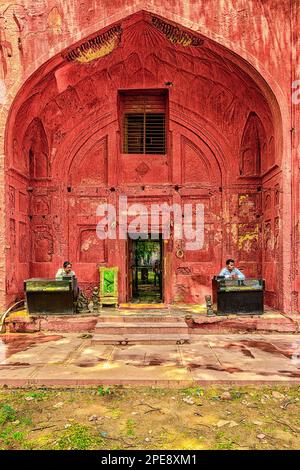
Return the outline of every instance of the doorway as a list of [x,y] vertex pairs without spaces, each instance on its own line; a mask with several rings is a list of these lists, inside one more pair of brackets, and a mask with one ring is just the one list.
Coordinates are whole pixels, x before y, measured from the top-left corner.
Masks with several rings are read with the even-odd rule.
[[161,235],[158,235],[156,240],[152,240],[149,236],[146,240],[144,236],[136,240],[132,240],[128,243],[129,251],[128,255],[129,263],[129,301],[135,303],[159,303],[163,302],[163,247]]

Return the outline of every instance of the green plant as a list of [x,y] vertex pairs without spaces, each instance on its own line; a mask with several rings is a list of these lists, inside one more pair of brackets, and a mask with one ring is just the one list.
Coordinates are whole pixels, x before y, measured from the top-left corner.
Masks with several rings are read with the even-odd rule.
[[30,397],[35,399],[38,400],[42,400],[47,397],[47,393],[44,391],[37,391],[35,392],[31,392],[27,394],[26,393],[26,397]]
[[103,396],[110,395],[112,392],[110,388],[109,387],[99,386],[97,390],[98,395]]
[[213,448],[216,450],[229,450],[234,448],[234,442],[229,438],[225,437],[225,436],[224,432],[220,431],[221,432],[216,433],[216,441],[217,441]]
[[204,396],[204,389],[203,389],[199,387],[194,387],[196,388],[187,388],[183,390],[183,392],[185,395],[199,397]]
[[11,436],[12,432],[13,434],[14,429],[13,425],[9,424],[10,425],[7,425],[5,429],[1,430],[0,435],[0,442],[5,444],[6,446],[10,444]]
[[3,424],[10,421],[14,421],[16,418],[16,411],[9,405],[5,404],[1,404],[0,409],[0,424]]
[[232,450],[234,447],[234,443],[229,439],[225,441],[221,441],[217,443],[214,447],[215,450]]
[[135,422],[134,420],[130,419],[129,418],[126,422],[126,430],[127,436],[134,436],[135,434],[134,428]]
[[12,439],[19,442],[19,443],[23,442],[25,437],[24,432],[18,431],[16,432],[14,432],[11,436]]

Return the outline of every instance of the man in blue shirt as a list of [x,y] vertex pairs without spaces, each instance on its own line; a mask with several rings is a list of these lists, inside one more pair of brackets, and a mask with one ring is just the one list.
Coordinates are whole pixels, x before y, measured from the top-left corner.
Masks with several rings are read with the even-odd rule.
[[234,265],[234,260],[232,259],[228,259],[226,262],[226,267],[221,270],[219,274],[219,276],[225,276],[226,279],[236,279],[243,280],[245,279],[245,275],[240,272]]

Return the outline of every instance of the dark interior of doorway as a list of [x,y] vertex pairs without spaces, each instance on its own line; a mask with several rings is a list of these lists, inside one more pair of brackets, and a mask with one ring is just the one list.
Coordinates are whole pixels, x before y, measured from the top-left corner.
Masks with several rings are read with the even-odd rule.
[[139,303],[161,303],[163,298],[162,259],[162,241],[160,237],[159,240],[147,240],[139,239],[133,241],[133,254],[134,262],[132,276],[133,285],[132,296],[132,302]]

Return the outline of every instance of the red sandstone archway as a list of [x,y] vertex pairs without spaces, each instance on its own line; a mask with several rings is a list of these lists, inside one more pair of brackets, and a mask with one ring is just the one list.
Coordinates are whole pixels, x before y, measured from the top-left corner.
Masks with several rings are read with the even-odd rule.
[[[267,301],[274,306],[282,305],[281,289],[282,243],[280,214],[281,202],[281,124],[274,118],[280,114],[273,94],[256,72],[246,74],[244,61],[214,42],[147,12],[140,12],[110,26],[64,51],[39,68],[21,89],[12,106],[7,128],[6,153],[9,222],[7,226],[7,297],[12,298],[22,293],[24,277],[53,276],[58,265],[65,259],[71,258],[83,288],[89,288],[98,282],[97,265],[117,265],[120,269],[120,300],[126,299],[126,250],[124,241],[99,241],[95,235],[97,205],[101,202],[116,202],[118,194],[126,194],[130,202],[139,201],[149,205],[154,201],[173,203],[202,202],[206,210],[204,248],[194,253],[185,252],[182,259],[175,255],[185,244],[169,243],[166,251],[166,301],[202,302],[204,293],[209,289],[211,276],[219,270],[225,257],[234,256],[248,275],[265,277],[267,284]],[[129,155],[122,153],[121,115],[118,98],[118,90],[168,89],[168,146],[166,155]]]

